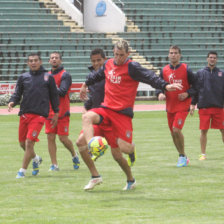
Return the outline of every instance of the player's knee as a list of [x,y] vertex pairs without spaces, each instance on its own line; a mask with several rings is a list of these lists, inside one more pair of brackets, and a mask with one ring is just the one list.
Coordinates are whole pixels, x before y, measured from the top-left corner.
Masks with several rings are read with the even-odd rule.
[[76,146],[79,147],[86,146],[87,144],[85,138],[83,134],[80,134],[80,135],[76,141]]
[[203,136],[207,136],[208,130],[201,130],[201,135]]
[[82,145],[84,146],[78,146],[78,149],[80,153],[81,153],[88,150],[88,146],[86,145]]
[[25,142],[20,142],[20,146],[24,151],[25,149]]
[[119,148],[111,148],[111,152],[114,159],[114,160],[118,162],[121,161],[123,156],[122,157],[122,153]]
[[181,133],[181,129],[180,129],[173,127],[172,132],[173,135],[176,136],[180,134]]
[[59,140],[64,144],[71,142],[70,141],[68,138],[68,136],[63,135],[59,135]]
[[82,121],[85,123],[91,123],[91,118],[89,114],[88,113],[88,112],[82,115]]
[[51,133],[46,135],[48,136],[47,137],[48,141],[55,141],[56,137],[56,135]]
[[223,143],[224,143],[224,129],[219,130],[221,131]]
[[26,140],[26,144],[25,142],[26,148],[26,149],[30,149],[33,148],[33,147],[35,143],[33,140],[27,139]]
[[122,152],[126,154],[129,154],[134,152],[134,148],[133,144],[130,143],[123,140],[119,138],[118,141],[118,145],[121,151]]
[[101,119],[100,115],[98,115],[98,114],[91,111],[89,112],[88,112],[82,115],[82,118],[83,124],[97,124],[99,123]]

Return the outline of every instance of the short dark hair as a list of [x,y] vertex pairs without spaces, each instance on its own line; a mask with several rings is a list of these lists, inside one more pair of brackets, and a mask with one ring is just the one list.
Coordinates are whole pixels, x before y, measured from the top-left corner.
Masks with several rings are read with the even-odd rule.
[[29,54],[27,60],[28,60],[30,56],[38,56],[39,60],[43,60],[41,58],[41,56],[39,52],[33,52]]
[[53,51],[55,52],[51,52],[50,55],[53,54],[58,54],[60,59],[62,60],[62,56],[61,53],[57,52],[59,51]]
[[90,59],[93,55],[97,55],[100,54],[102,58],[106,58],[105,54],[103,50],[99,48],[95,48],[97,49],[92,50],[90,54]]
[[207,55],[207,58],[211,55],[209,54],[213,54],[217,56],[218,58],[218,53],[215,51],[209,51]]
[[178,50],[179,54],[181,54],[181,50],[179,46],[175,45],[171,45],[169,49],[169,50],[172,49]]

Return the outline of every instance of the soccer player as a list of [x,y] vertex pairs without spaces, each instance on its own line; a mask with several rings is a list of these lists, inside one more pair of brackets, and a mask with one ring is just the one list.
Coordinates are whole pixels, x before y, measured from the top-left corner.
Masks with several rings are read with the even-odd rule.
[[[92,159],[89,153],[87,143],[84,136],[82,131],[79,136],[76,142],[76,144],[79,149],[80,155],[81,155],[83,160],[87,166],[90,172],[92,177],[88,184],[84,187],[84,190],[89,190],[93,189],[96,185],[102,183],[102,178],[98,172],[95,166],[94,161],[98,158],[92,156]],[[102,80],[92,85],[89,85],[88,88],[89,92],[88,97],[84,104],[85,110],[85,112],[93,108],[98,108],[103,101],[104,97],[104,92],[105,80]],[[90,72],[87,78],[90,77],[100,69],[103,65],[106,59],[105,52],[101,49],[94,49],[93,51],[92,49],[90,56],[91,64],[92,64],[89,68]],[[102,125],[94,125],[94,135],[97,136],[108,136],[105,133],[107,129],[103,129]],[[82,92],[82,88],[86,89],[84,84],[81,88],[81,92]],[[109,138],[108,141],[110,142]],[[111,130],[110,127],[109,130]]]
[[159,100],[166,100],[166,105],[168,124],[173,141],[174,144],[179,154],[179,158],[178,160],[177,167],[185,167],[189,163],[189,159],[187,157],[185,153],[184,142],[184,137],[182,131],[181,131],[184,125],[185,120],[190,110],[191,98],[195,91],[192,88],[192,84],[194,83],[195,77],[194,73],[191,70],[188,65],[184,63],[180,63],[181,53],[181,49],[177,46],[172,46],[169,48],[169,52],[168,56],[171,64],[166,65],[162,70],[160,76],[161,78],[170,83],[178,83],[182,84],[183,88],[184,89],[170,92],[159,90],[156,91]]
[[22,167],[17,174],[16,178],[21,178],[25,177],[26,172],[31,159],[33,159],[33,168],[32,175],[36,176],[39,172],[39,166],[43,159],[35,153],[34,148],[35,142],[39,141],[38,136],[44,124],[45,120],[48,115],[49,111],[49,101],[51,102],[52,108],[54,112],[51,122],[51,126],[54,127],[57,125],[58,115],[59,108],[58,110],[59,101],[57,89],[53,77],[48,74],[46,70],[42,66],[42,61],[40,57],[37,53],[33,53],[28,56],[27,63],[30,71],[20,75],[18,79],[15,91],[9,101],[8,107],[9,113],[13,107],[20,103],[21,98],[22,100],[20,106],[19,117],[20,115],[19,132],[19,139],[20,145],[24,150],[24,157]]
[[[113,132],[114,136],[110,135],[111,139],[110,142],[112,155],[126,175],[127,179],[127,183],[123,190],[129,190],[134,188],[136,184],[135,178],[133,177],[130,166],[128,164],[127,160],[123,158],[122,153],[129,154],[133,163],[135,159],[134,147],[135,148],[134,144],[132,144],[132,128],[133,108],[139,82],[144,82],[149,84],[156,88],[160,88],[165,90],[171,91],[182,88],[181,84],[169,84],[157,76],[154,72],[141,67],[139,63],[133,61],[128,58],[129,54],[129,46],[126,40],[119,40],[114,47],[114,57],[106,61],[103,67],[91,77],[87,79],[84,85],[86,87],[105,78],[105,93],[104,102],[102,103],[100,108],[96,108],[89,111],[83,115],[83,129],[86,142],[89,142],[94,135],[93,124],[99,124],[111,127]],[[86,94],[85,87],[80,94],[80,98],[85,98]],[[94,183],[94,178],[92,182]]]
[[[104,90],[105,80],[101,80],[101,81],[89,86],[88,87],[89,92],[88,97],[84,104],[86,111],[90,109],[99,107],[102,102],[103,102],[104,96]],[[92,65],[87,68],[91,71],[90,72],[88,76],[91,76],[101,68],[99,67],[102,67],[106,59],[106,57],[104,51],[101,49],[97,48],[97,49],[92,50],[90,56],[91,63]]]
[[52,165],[50,167],[49,171],[59,171],[56,154],[57,150],[56,141],[56,135],[58,135],[59,139],[68,150],[71,154],[72,158],[73,166],[74,169],[79,169],[80,163],[78,156],[75,151],[72,141],[68,137],[69,133],[70,111],[70,102],[69,95],[72,82],[71,75],[66,71],[62,65],[62,58],[59,52],[54,52],[50,54],[49,62],[52,67],[50,73],[54,79],[56,84],[60,102],[59,107],[59,116],[57,125],[53,129],[51,124],[51,120],[54,115],[54,111],[50,108],[49,115],[45,123],[45,133],[47,134],[48,144],[48,149],[51,160]]
[[204,68],[198,71],[196,77],[196,83],[194,86],[197,94],[193,97],[192,101],[191,110],[191,114],[193,115],[195,108],[196,103],[199,110],[199,114],[201,135],[200,136],[201,154],[198,160],[205,160],[206,156],[207,134],[210,127],[214,129],[219,129],[222,135],[222,139],[224,143],[224,112],[223,108],[224,102],[224,71],[216,67],[218,55],[216,51],[210,51],[207,56],[207,67]]

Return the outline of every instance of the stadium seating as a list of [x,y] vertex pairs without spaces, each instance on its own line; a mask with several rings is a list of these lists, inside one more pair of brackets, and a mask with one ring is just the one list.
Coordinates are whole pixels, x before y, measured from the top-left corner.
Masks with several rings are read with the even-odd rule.
[[222,67],[224,60],[223,56],[224,38],[223,30],[224,8],[224,2],[221,0],[167,0],[160,1],[156,0],[121,0],[125,4],[121,4],[121,1],[115,0],[114,2],[124,11],[127,17],[127,21],[131,21],[134,26],[138,28],[140,32],[133,32],[119,33],[118,35],[130,41],[132,47],[138,51],[142,55],[150,62],[157,67],[160,68],[168,63],[168,50],[170,45],[179,45],[182,50],[182,61],[188,63],[193,70],[196,71],[206,65],[206,57],[209,50],[216,50],[219,55],[218,66]]
[[78,26],[72,27],[69,25],[71,22],[64,12],[50,1],[45,5],[46,0],[0,0],[0,80],[16,80],[19,74],[27,70],[26,61],[27,55],[31,52],[36,51],[40,52],[45,66],[49,70],[48,58],[51,51],[58,51],[62,53],[64,66],[72,75],[73,82],[79,82],[84,80],[88,71],[87,66],[89,66],[89,55],[92,49],[99,47],[104,49],[109,58],[113,55],[112,49],[114,41],[119,38],[123,38],[128,40],[132,47],[131,52],[131,56],[145,66],[154,70],[159,74],[159,69],[168,63],[168,49],[170,45],[175,44],[180,46],[182,50],[182,61],[187,62],[194,71],[206,65],[206,55],[209,50],[216,50],[219,54],[219,61],[218,66],[222,67],[224,61],[223,54],[223,41],[224,36],[223,29],[224,13],[223,15],[224,2],[221,0],[149,0],[122,0],[123,4],[117,0],[113,1],[125,12],[127,19],[126,32],[114,34],[84,32],[83,28]]
[[[0,66],[0,81],[10,81],[16,80],[19,74],[27,70],[26,60],[29,53],[34,52],[40,52],[45,68],[49,69],[50,67],[48,63],[49,55],[52,51],[58,51],[62,53],[63,59],[63,63],[72,76],[73,82],[80,82],[85,80],[90,62],[89,56],[92,49],[99,47],[103,48],[108,56],[112,56],[112,42],[110,38],[106,38],[106,33],[93,34],[95,33],[85,33],[81,27],[77,28],[76,32],[62,20],[58,19],[60,17],[67,18],[63,11],[54,4],[54,8],[48,8],[43,2],[35,0],[0,0]],[[53,3],[49,3],[51,7]]]

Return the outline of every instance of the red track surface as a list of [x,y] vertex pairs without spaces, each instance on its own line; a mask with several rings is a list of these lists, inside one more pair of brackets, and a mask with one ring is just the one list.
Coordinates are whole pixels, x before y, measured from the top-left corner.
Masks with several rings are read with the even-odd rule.
[[[134,107],[134,111],[160,111],[165,110],[165,104],[157,105],[158,104],[154,105],[135,105]],[[18,114],[19,108],[15,108],[10,112],[9,113],[7,109],[0,109],[0,115],[7,115],[14,114]],[[81,106],[75,106],[71,107],[70,111],[72,112],[70,113],[82,113],[83,107]]]

